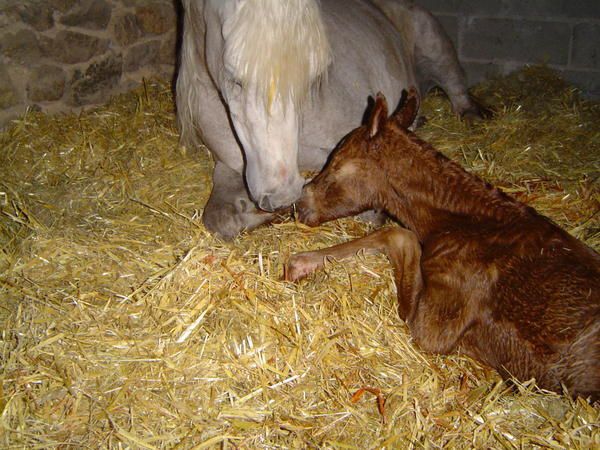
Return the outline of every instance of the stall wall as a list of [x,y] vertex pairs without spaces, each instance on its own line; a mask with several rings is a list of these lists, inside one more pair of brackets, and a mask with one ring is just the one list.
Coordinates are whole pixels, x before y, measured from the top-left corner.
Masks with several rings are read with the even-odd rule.
[[[105,102],[111,96],[139,84],[144,77],[172,78],[174,74],[179,6],[178,0],[0,0],[0,127],[30,108],[51,112],[73,110]],[[600,98],[600,0],[416,0],[418,4],[425,6],[439,18],[454,42],[471,85],[490,75],[508,73],[526,64],[545,63],[561,72],[565,78],[579,86],[588,95]]]

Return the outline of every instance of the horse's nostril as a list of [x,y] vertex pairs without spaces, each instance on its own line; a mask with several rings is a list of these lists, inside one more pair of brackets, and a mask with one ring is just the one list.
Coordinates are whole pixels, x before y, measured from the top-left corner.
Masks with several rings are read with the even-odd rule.
[[275,209],[271,201],[271,196],[267,194],[268,195],[264,195],[259,201],[258,204],[259,208],[265,211],[269,212],[273,212]]

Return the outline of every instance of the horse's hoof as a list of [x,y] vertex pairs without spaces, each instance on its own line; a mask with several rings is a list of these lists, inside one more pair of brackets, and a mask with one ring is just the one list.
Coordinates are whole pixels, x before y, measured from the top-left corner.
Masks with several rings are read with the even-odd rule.
[[207,230],[213,234],[226,241],[231,241],[244,231],[251,230],[257,227],[275,220],[285,220],[285,214],[290,209],[282,209],[280,214],[270,213],[251,208],[252,203],[242,200],[235,204],[228,203],[220,204],[219,208],[207,207],[203,213],[202,220]]
[[486,120],[491,119],[494,115],[494,111],[483,104],[478,100],[471,98],[471,105],[460,112],[461,119],[468,123],[472,123],[479,120]]
[[230,205],[223,205],[221,209],[217,210],[205,210],[202,216],[202,221],[205,227],[211,234],[215,235],[221,239],[227,241],[231,241],[243,231],[243,227],[239,220],[235,220],[237,215],[235,209]]

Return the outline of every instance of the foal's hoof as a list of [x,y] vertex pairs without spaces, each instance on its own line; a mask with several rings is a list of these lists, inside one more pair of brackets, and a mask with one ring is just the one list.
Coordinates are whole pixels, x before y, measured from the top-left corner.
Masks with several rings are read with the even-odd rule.
[[378,228],[384,225],[385,221],[386,223],[387,215],[383,211],[377,210],[369,210],[361,213],[357,216],[360,220]]
[[284,280],[294,282],[298,281],[318,269],[323,264],[316,255],[310,252],[296,254],[291,256],[288,262],[284,268]]

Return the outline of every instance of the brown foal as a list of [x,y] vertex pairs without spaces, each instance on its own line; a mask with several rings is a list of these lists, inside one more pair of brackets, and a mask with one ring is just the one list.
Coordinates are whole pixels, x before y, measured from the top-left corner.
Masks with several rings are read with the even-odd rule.
[[401,319],[407,322],[414,340],[423,350],[443,354],[460,351],[496,369],[505,378],[513,377],[522,381],[535,378],[540,387],[557,391],[564,385],[570,394],[600,399],[600,255],[535,211],[466,171],[414,135],[408,128],[414,121],[419,101],[415,90],[403,97],[399,110],[389,117],[385,98],[379,94],[366,125],[352,131],[338,146],[324,170],[305,187],[297,208],[299,220],[314,227],[323,222],[373,209],[383,209],[403,226],[381,229],[363,238],[333,247],[292,256],[286,269],[286,279],[296,281],[322,266],[326,257],[343,258],[354,255],[360,250],[385,253],[393,266]]

